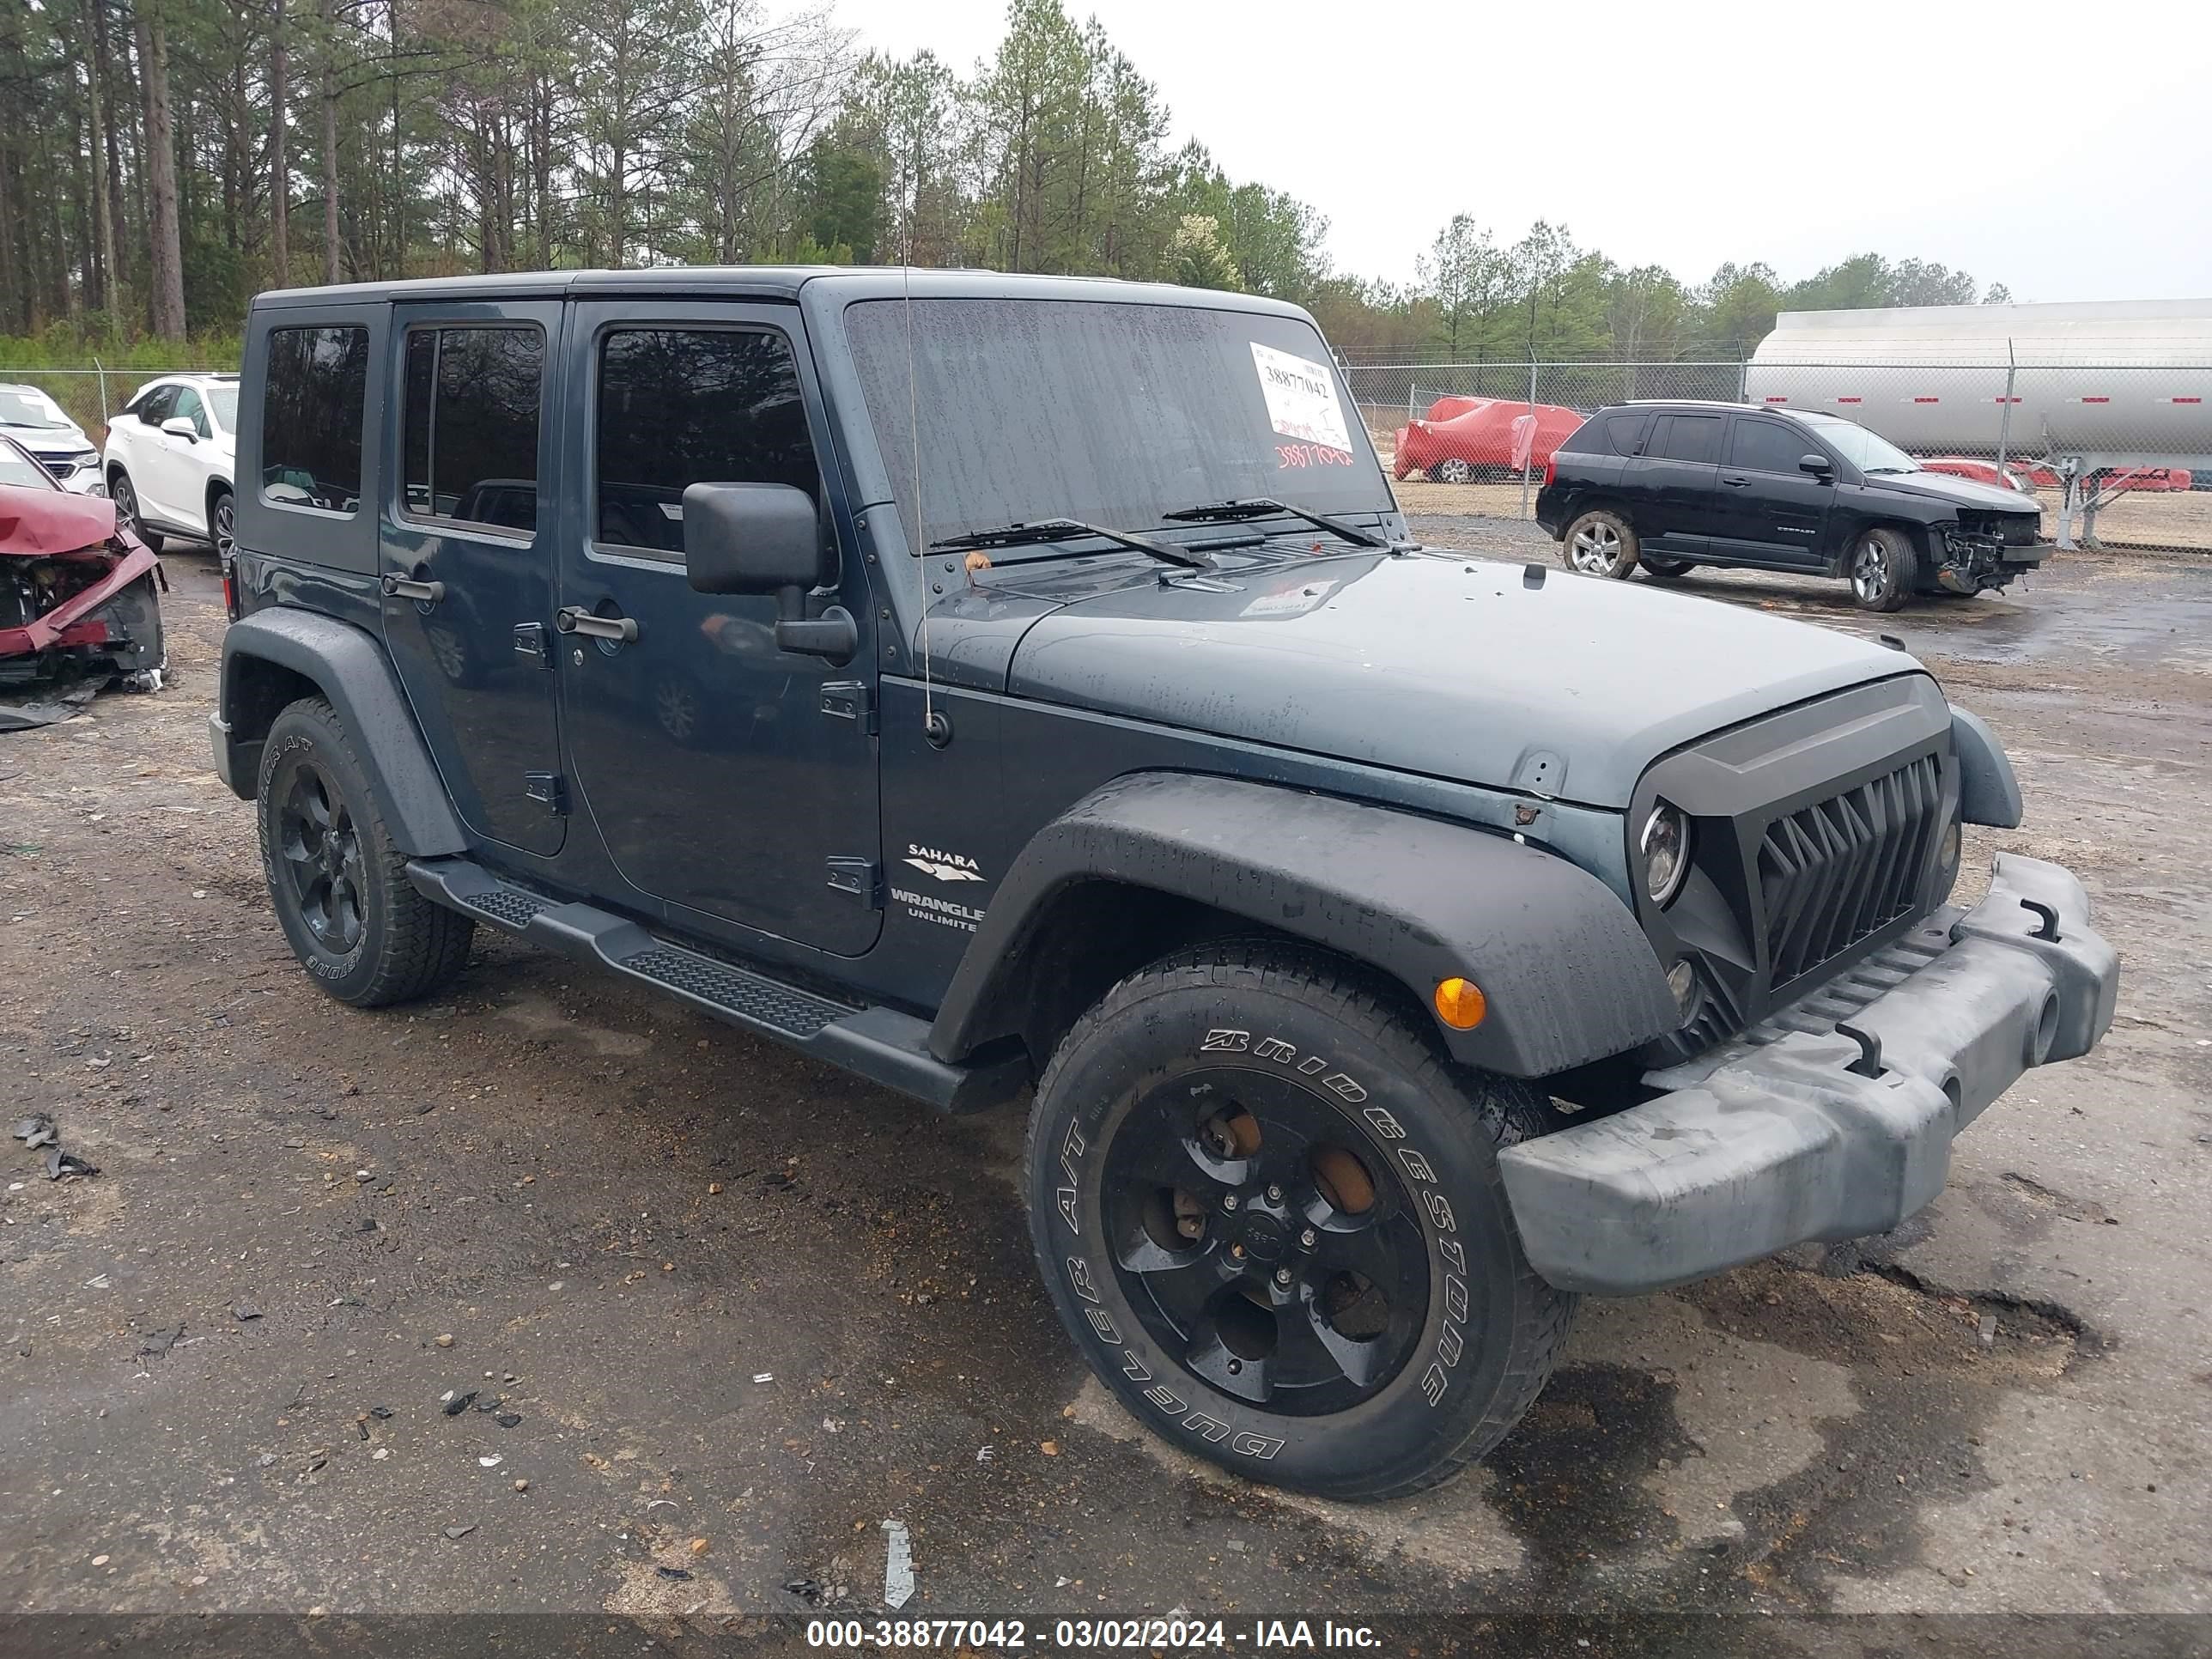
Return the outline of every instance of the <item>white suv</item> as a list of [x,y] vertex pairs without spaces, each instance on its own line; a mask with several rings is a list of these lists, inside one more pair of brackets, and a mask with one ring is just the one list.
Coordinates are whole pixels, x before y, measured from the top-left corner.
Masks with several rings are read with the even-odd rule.
[[34,458],[64,489],[77,494],[104,494],[100,459],[86,433],[44,391],[33,386],[0,382],[0,431],[13,439]]
[[107,488],[120,517],[131,521],[142,540],[158,552],[167,534],[210,541],[227,568],[234,535],[234,439],[239,385],[234,374],[174,374],[151,380],[137,392],[111,422],[105,455]]

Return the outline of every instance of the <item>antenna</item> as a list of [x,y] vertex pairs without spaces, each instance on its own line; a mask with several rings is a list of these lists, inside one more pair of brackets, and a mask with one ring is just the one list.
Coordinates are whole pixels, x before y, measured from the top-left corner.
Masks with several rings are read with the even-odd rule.
[[[918,386],[914,336],[911,279],[913,252],[913,203],[908,200],[902,267],[904,339],[908,374],[910,449],[914,484],[914,539],[915,568],[926,582],[925,521],[923,513],[923,480],[918,416]],[[930,634],[930,605],[925,585],[922,592],[919,637],[924,691],[924,733],[932,746],[940,748],[951,739],[950,724],[934,708]]]

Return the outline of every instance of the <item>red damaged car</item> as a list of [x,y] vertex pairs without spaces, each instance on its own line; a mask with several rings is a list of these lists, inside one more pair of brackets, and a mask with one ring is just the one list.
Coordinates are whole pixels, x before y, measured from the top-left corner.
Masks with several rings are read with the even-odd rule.
[[1559,446],[1583,426],[1586,416],[1571,408],[1538,404],[1532,408],[1527,402],[1447,396],[1434,401],[1426,419],[1414,419],[1396,432],[1394,473],[1401,481],[1418,471],[1436,483],[1468,483],[1480,477],[1517,474],[1524,465],[1541,474]]
[[118,675],[141,689],[157,690],[166,659],[157,592],[158,560],[118,519],[112,501],[64,492],[45,468],[12,441],[0,437],[0,699],[36,697],[50,688],[100,684]]

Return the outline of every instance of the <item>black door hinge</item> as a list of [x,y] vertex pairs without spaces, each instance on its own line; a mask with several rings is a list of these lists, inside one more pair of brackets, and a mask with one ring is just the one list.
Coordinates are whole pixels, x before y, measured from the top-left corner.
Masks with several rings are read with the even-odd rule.
[[544,805],[552,815],[560,816],[567,814],[568,805],[565,782],[561,775],[549,772],[526,772],[525,778],[526,798]]
[[825,715],[854,721],[865,733],[874,734],[878,730],[873,686],[861,681],[838,681],[824,683],[821,690],[820,710]]
[[830,888],[861,899],[870,908],[883,908],[884,896],[881,868],[876,861],[866,858],[833,855],[828,858]]
[[543,623],[516,623],[513,629],[514,648],[516,653],[533,659],[536,666],[549,671],[553,665],[547,647],[546,629]]

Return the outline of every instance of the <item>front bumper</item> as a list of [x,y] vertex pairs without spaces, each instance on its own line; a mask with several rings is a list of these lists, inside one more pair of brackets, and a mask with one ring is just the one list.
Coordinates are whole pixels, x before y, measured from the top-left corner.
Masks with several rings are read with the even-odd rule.
[[1737,1038],[1644,1079],[1667,1093],[1620,1113],[1504,1150],[1499,1162],[1516,1221],[1533,1266],[1559,1288],[1618,1295],[1664,1289],[1746,1263],[1795,1243],[1859,1237],[1888,1230],[1931,1201],[1946,1182],[1952,1139],[2031,1066],[2081,1055],[2100,1039],[2112,1021],[2119,974],[2116,951],[2088,926],[2087,896],[2070,872],[2045,860],[1998,854],[1988,897],[1968,912],[1947,908],[1911,934]]

